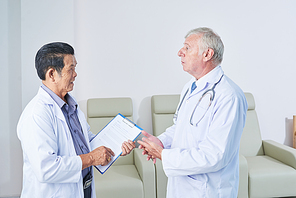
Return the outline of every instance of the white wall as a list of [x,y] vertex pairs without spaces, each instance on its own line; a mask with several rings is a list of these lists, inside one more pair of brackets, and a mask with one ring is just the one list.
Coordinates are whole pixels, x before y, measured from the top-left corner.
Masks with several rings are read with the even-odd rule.
[[74,4],[73,0],[52,1],[48,0],[47,1],[33,0],[21,0],[21,42],[22,64],[22,89],[23,97],[22,102],[23,108],[32,98],[36,94],[41,83],[40,79],[38,78],[34,64],[36,52],[45,44],[52,42],[61,41],[74,45]]
[[74,0],[52,1],[24,0],[0,0],[0,23],[1,21],[0,36],[1,42],[0,46],[1,64],[1,73],[0,83],[1,89],[0,118],[1,122],[0,145],[0,176],[0,197],[20,195],[22,184],[22,153],[20,143],[16,135],[16,126],[22,110],[36,93],[41,82],[38,78],[34,66],[34,60],[36,52],[43,44],[55,41],[63,41],[74,45]]
[[125,1],[76,1],[75,8],[75,45],[78,63],[78,77],[76,81],[76,96],[80,103],[85,106],[86,100],[93,97],[109,97],[130,96],[134,103],[134,116],[139,125],[151,133],[150,104],[150,96],[156,94],[166,94],[179,93],[183,85],[191,77],[183,72],[177,52],[182,46],[184,36],[190,29],[202,26],[209,26],[219,33],[225,45],[225,54],[222,66],[226,74],[234,80],[244,91],[251,92],[255,97],[260,124],[263,139],[271,139],[292,146],[292,115],[296,113],[295,103],[296,95],[293,91],[294,76],[296,69],[294,61],[296,40],[296,28],[295,24],[296,14],[296,1],[290,0],[280,1],[258,0],[242,1],[198,1],[194,0],[182,1],[160,1],[156,0],[146,1],[138,1],[129,0]]
[[183,86],[190,78],[182,69],[177,53],[182,46],[185,34],[191,29],[201,26],[209,26],[219,33],[225,45],[225,54],[222,66],[226,74],[230,77],[244,90],[254,94],[263,139],[271,139],[287,145],[292,145],[292,117],[296,110],[294,102],[296,98],[293,88],[294,76],[296,69],[293,58],[295,53],[296,39],[296,0],[280,0],[218,1],[209,1],[205,2],[193,0],[181,1],[177,0],[163,1],[137,1],[133,0],[119,1],[105,1],[89,0],[85,1],[71,0],[55,1],[21,0],[0,0],[0,20],[1,24],[0,33],[1,74],[0,83],[1,89],[0,160],[0,197],[19,194],[21,186],[21,151],[19,143],[16,137],[16,124],[21,110],[36,93],[40,82],[34,68],[34,61],[35,53],[43,44],[54,41],[63,41],[72,44],[76,51],[78,77],[75,83],[74,94],[85,112],[86,99],[97,97],[118,97],[127,96],[133,98],[134,108],[134,120],[147,131],[151,133],[150,102],[150,96],[157,94],[179,94]]
[[0,58],[1,62],[0,67],[0,87],[1,92],[0,113],[0,170],[0,196],[7,195],[19,195],[21,188],[21,177],[22,173],[21,169],[22,161],[22,155],[20,145],[15,132],[16,130],[16,124],[21,111],[21,80],[20,37],[20,1],[6,1],[2,0],[0,3],[0,22],[1,26],[0,31]]

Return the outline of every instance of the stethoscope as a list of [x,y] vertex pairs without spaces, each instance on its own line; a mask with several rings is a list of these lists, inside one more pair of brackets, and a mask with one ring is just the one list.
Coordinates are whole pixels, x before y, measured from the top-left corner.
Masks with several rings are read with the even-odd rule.
[[[193,126],[197,126],[200,121],[202,120],[210,106],[215,97],[215,90],[214,90],[216,86],[221,80],[224,75],[222,75],[218,81],[209,89],[204,92],[193,110],[190,119],[190,125]],[[178,114],[181,107],[187,94],[188,93],[190,88],[188,88],[183,97],[175,113],[173,118],[176,123],[178,115]],[[201,112],[201,114],[200,118],[197,119],[196,124],[193,123],[193,115],[194,115],[197,108],[197,107],[201,107],[199,109]],[[209,104],[205,99],[203,103],[203,98],[207,98],[205,97],[209,97]]]

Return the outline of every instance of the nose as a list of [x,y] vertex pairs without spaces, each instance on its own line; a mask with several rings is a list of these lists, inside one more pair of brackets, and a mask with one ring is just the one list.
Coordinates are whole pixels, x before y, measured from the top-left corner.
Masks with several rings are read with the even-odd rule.
[[178,56],[180,57],[184,57],[183,48],[181,48],[178,52]]
[[77,73],[75,69],[74,71],[73,76],[75,79],[77,77]]

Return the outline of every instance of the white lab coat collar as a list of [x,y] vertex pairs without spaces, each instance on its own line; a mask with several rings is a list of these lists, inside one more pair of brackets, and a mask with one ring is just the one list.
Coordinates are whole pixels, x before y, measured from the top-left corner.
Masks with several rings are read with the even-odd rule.
[[[38,91],[38,95],[42,96],[40,97],[44,102],[45,104],[52,105],[56,116],[58,116],[56,117],[62,121],[63,121],[64,128],[67,133],[67,137],[70,138],[72,137],[68,126],[63,113],[59,106],[58,105],[45,90],[40,87]],[[89,141],[88,130],[85,125],[81,125],[85,139],[87,143],[88,148],[90,149],[90,145]],[[78,113],[77,113],[79,121],[85,120],[84,114],[82,114],[79,108],[79,105],[78,105],[77,110]],[[70,94],[71,96],[77,104],[78,104],[77,102],[75,98]],[[76,149],[73,149],[74,153],[72,153],[72,155],[76,155],[75,150]],[[72,140],[73,148],[74,146],[73,142]]]
[[65,123],[66,123],[66,121],[61,109],[59,107],[57,104],[45,90],[40,87],[38,91],[38,95],[42,96],[39,98],[44,101],[44,103],[48,105],[52,105],[56,116]]

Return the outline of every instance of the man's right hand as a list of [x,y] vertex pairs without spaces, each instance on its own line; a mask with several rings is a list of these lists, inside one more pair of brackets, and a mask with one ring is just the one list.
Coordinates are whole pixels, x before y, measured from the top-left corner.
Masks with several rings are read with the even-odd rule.
[[87,154],[78,155],[81,157],[82,163],[82,170],[90,166],[95,165],[93,166],[101,165],[103,166],[108,164],[111,160],[112,156],[114,156],[114,152],[109,148],[102,146],[100,146],[89,153]]
[[[146,142],[151,142],[156,145],[153,146],[158,147],[158,145],[160,149],[158,149],[159,151],[163,149],[164,147],[161,141],[156,137],[150,134],[145,131],[142,131],[142,134],[145,136],[143,139],[142,138],[143,141],[138,140],[139,145],[140,144],[139,148],[143,150],[142,154],[145,155],[147,155],[147,160],[148,160],[152,159],[154,164],[155,162],[156,164],[156,160],[155,157],[157,156],[152,156],[151,153],[149,155],[148,150],[152,148],[153,147],[148,148],[144,148],[146,147],[142,144]],[[145,141],[145,137],[148,138]],[[162,158],[160,157],[159,156],[158,154],[158,157],[159,158]],[[147,144],[146,146],[148,146]]]

